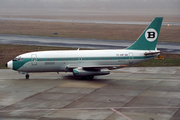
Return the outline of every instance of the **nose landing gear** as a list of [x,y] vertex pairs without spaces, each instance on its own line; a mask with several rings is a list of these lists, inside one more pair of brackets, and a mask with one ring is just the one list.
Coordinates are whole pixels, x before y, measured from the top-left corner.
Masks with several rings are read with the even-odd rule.
[[18,72],[21,74],[25,74],[26,79],[29,79],[29,75],[30,77],[29,73],[23,72]]

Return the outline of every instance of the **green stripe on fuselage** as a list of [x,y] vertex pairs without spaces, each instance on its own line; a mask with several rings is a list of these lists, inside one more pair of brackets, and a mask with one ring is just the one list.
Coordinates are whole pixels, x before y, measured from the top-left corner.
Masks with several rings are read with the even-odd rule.
[[[117,56],[115,57],[83,57],[77,58],[79,57],[71,58],[37,58],[37,61],[41,61],[39,62],[44,61],[81,61],[79,60],[88,61],[92,61],[97,60],[95,61],[100,61],[104,60],[102,61],[111,60],[126,60],[130,59],[130,57],[133,59],[139,60],[143,60],[153,58],[157,56]],[[13,61],[13,70],[19,70],[22,66],[28,62],[32,62],[32,59],[30,58],[25,58],[21,61]]]

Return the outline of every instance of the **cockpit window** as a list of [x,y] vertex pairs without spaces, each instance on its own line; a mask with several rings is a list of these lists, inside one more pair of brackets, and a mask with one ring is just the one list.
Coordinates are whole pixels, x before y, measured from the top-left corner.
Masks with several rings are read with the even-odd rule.
[[25,60],[23,59],[25,58],[17,57],[12,61],[20,61]]

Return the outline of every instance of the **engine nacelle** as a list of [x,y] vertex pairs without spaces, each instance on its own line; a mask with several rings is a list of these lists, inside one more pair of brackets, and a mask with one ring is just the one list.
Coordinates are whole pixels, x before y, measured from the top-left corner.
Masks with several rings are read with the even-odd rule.
[[101,69],[90,69],[76,68],[77,69],[73,69],[73,72],[74,76],[92,76],[101,75],[105,75],[110,74],[110,71],[109,70],[105,68]]

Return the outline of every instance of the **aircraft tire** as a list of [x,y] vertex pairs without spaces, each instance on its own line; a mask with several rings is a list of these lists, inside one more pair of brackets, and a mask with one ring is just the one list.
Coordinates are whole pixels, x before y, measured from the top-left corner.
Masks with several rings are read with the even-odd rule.
[[89,76],[85,77],[89,80],[92,80],[94,78],[93,74],[92,76]]
[[27,80],[28,78],[29,80],[29,75],[28,74],[25,76]]

